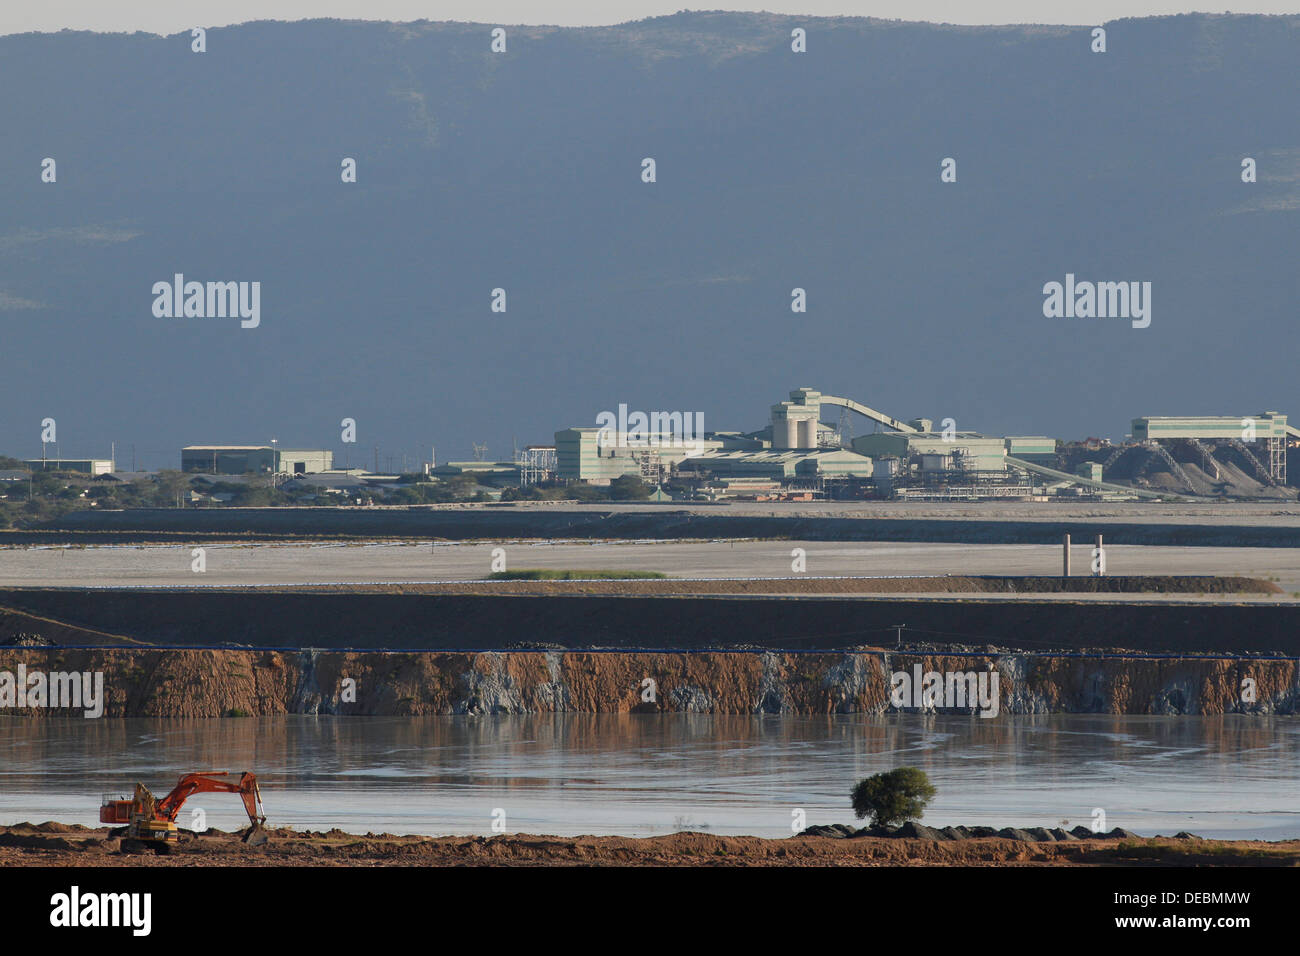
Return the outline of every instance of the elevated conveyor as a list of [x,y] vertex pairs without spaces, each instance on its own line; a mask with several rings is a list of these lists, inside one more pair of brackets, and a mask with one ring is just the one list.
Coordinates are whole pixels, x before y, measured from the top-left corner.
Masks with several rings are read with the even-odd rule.
[[846,408],[897,431],[909,433],[919,433],[919,430],[908,424],[855,401],[844,398],[822,394],[819,399],[822,405],[831,405]]
[[1198,498],[1166,492],[1152,492],[1125,485],[1090,479],[1032,463],[1008,455],[1005,460],[1009,466],[1047,477],[1087,487],[1131,495],[1150,500],[1162,500],[1172,498],[1178,500],[1205,500]]

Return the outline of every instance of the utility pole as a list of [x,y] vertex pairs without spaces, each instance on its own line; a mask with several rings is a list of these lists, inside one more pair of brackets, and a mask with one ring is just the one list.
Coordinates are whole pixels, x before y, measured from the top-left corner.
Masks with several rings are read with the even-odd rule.
[[1068,533],[1063,535],[1063,576],[1068,578],[1071,574],[1071,563],[1070,556],[1071,538]]

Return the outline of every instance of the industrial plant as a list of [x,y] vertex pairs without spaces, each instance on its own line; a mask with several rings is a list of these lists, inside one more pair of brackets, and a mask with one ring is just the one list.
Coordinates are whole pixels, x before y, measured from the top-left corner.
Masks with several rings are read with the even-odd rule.
[[[1041,435],[993,435],[957,429],[953,419],[897,418],[857,401],[802,386],[768,408],[767,423],[757,430],[703,430],[701,413],[603,413],[596,424],[564,428],[554,433],[554,444],[532,444],[514,451],[510,460],[494,460],[476,443],[474,459],[437,462],[430,448],[430,460],[408,468],[406,456],[389,456],[387,471],[380,471],[377,447],[373,469],[337,465],[334,451],[267,444],[194,444],[180,449],[180,471],[215,486],[189,492],[193,503],[222,504],[240,499],[230,483],[263,478],[296,495],[292,502],[412,503],[411,484],[481,501],[526,496],[596,498],[634,478],[635,492],[624,496],[657,501],[880,499],[911,500],[1295,500],[1298,491],[1288,484],[1288,454],[1300,454],[1300,433],[1276,410],[1243,416],[1142,416],[1132,420],[1132,432],[1121,442],[1092,438],[1072,442]],[[115,459],[42,457],[0,474],[0,481],[13,483],[39,472],[79,473],[96,481],[139,482],[147,473],[118,471]],[[854,435],[853,423],[864,418],[872,431]],[[416,495],[415,502],[447,500]]]
[[[899,419],[856,401],[803,387],[771,407],[767,426],[754,431],[712,431],[686,441],[674,433],[612,432],[607,428],[573,427],[555,433],[557,480],[601,485],[623,476],[635,476],[680,499],[813,500],[827,498],[882,498],[939,500],[1092,498],[1110,500],[1228,497],[1294,499],[1297,492],[1287,486],[1287,449],[1300,449],[1300,431],[1288,425],[1286,416],[1272,411],[1247,416],[1143,417],[1134,419],[1129,439],[1117,445],[1101,438],[1069,443],[1048,436],[999,436],[956,430],[953,420]],[[851,414],[871,421],[873,433],[853,436]]]

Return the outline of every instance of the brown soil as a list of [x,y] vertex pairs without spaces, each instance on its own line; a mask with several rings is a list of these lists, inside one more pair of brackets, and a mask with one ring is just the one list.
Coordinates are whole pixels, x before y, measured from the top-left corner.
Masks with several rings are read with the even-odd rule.
[[563,837],[511,834],[492,837],[420,837],[385,834],[352,835],[335,829],[324,833],[270,829],[270,842],[264,847],[246,847],[236,835],[213,831],[201,837],[189,836],[167,856],[122,854],[108,830],[47,823],[0,827],[0,867],[21,866],[175,867],[198,866],[741,866],[1075,866],[1225,865],[1300,866],[1300,842],[1214,841],[1194,839],[1106,840],[1054,843],[1029,843],[999,838],[941,841],[915,839],[798,837],[782,839],[718,836],[689,832],[649,838],[603,837]]

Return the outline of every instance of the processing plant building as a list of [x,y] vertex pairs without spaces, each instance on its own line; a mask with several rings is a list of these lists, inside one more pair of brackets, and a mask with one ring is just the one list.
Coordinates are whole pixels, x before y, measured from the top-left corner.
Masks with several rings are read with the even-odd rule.
[[908,433],[877,433],[852,439],[853,451],[874,458],[891,457],[915,461],[919,469],[926,472],[951,471],[964,471],[1003,475],[1007,470],[1005,439],[985,436],[971,432],[938,433],[927,431]]
[[[1286,483],[1286,450],[1288,437],[1300,437],[1300,431],[1289,426],[1286,415],[1271,411],[1251,416],[1202,416],[1198,417],[1146,416],[1134,419],[1132,423],[1132,437],[1134,441],[1167,443],[1181,440],[1191,446],[1203,460],[1210,458],[1212,453],[1202,443],[1206,441],[1225,442],[1243,446],[1247,443],[1261,443],[1265,461],[1260,461],[1271,480]],[[1255,452],[1246,451],[1253,457]]]
[[775,479],[830,477],[851,477],[872,478],[873,464],[871,458],[844,449],[824,448],[820,449],[792,450],[765,449],[756,451],[719,451],[689,458],[682,463],[681,469],[687,471],[706,471],[718,477],[731,478],[745,477]]

